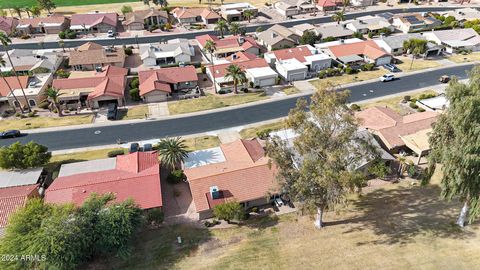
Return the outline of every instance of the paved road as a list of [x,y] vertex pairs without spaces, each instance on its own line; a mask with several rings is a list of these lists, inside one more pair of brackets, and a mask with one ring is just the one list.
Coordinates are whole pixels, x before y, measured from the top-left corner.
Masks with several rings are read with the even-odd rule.
[[[8,145],[16,141],[27,142],[32,140],[47,146],[52,150],[59,150],[102,145],[115,144],[118,137],[123,141],[135,141],[160,138],[166,136],[178,136],[205,132],[244,125],[286,116],[291,108],[295,106],[296,98],[292,98],[241,108],[232,108],[231,110],[181,118],[112,126],[97,128],[88,128],[40,133],[33,133],[18,139],[6,139],[0,141],[0,145]],[[462,79],[466,78],[466,70],[471,69],[473,65],[447,68],[424,73],[409,75],[395,81],[386,83],[374,82],[356,86],[350,87],[351,93],[350,101],[353,102],[390,95],[436,85],[440,76],[444,74],[454,75]]]
[[[95,40],[95,42],[104,46],[113,45],[123,45],[141,43],[155,43],[161,40],[167,40],[177,38],[193,39],[200,34],[197,32],[188,32],[184,33],[167,34],[162,36],[150,36],[138,37],[136,42],[135,37],[114,39],[109,39]],[[314,18],[309,18],[298,20],[290,20],[282,22],[261,24],[262,28],[266,29],[267,28],[274,24],[280,24],[289,27],[303,23],[324,23],[332,21],[330,17],[318,17]],[[442,11],[461,8],[459,7],[420,7],[416,8],[407,8],[389,9],[388,12],[394,13],[417,12],[429,12]],[[39,45],[36,43],[18,43],[9,45],[11,48],[26,49],[40,49]],[[379,13],[385,12],[385,10],[377,10],[375,11],[368,11],[352,14],[346,14],[346,19],[352,19],[361,16],[378,14]],[[72,48],[77,47],[86,42],[85,40],[65,40],[65,48]],[[42,46],[46,49],[60,48],[58,42],[44,42]],[[254,32],[259,25],[259,24],[245,27],[247,32]],[[201,32],[201,34],[213,34],[216,32],[214,30]]]

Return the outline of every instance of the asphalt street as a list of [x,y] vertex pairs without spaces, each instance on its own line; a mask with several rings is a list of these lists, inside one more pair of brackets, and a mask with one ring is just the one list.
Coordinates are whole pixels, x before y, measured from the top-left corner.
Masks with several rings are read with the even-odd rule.
[[[94,41],[97,43],[104,46],[115,45],[127,45],[139,43],[155,43],[162,40],[166,41],[172,39],[179,38],[194,39],[196,36],[206,34],[215,34],[214,30],[209,31],[177,33],[171,34],[167,34],[160,36],[150,36],[123,38],[99,39]],[[298,20],[289,20],[275,23],[257,24],[245,27],[247,32],[255,32],[258,26],[266,29],[275,24],[279,24],[287,27],[291,27],[298,24],[307,23],[315,24],[320,23],[332,22],[330,16],[328,17],[321,17],[309,18]],[[17,43],[8,45],[10,48],[25,49],[50,49],[59,48],[58,42],[53,41],[51,42],[45,42],[41,44],[35,43]],[[459,8],[461,7],[420,7],[416,8],[389,9],[388,12],[396,14],[396,13],[417,12],[427,12],[444,11]],[[371,15],[376,15],[374,14],[385,12],[385,10],[378,10],[374,11],[368,11],[352,14],[346,14],[345,16],[347,20],[362,16]],[[79,46],[86,42],[86,40],[65,40],[65,48],[74,48]],[[0,50],[4,50],[1,47]]]
[[[200,133],[244,125],[286,116],[291,108],[295,106],[297,98],[291,98],[240,108],[233,108],[229,110],[173,119],[150,121],[132,124],[124,124],[111,126],[79,129],[29,134],[21,138],[0,140],[0,145],[8,145],[16,141],[24,142],[33,141],[48,146],[50,150],[59,150],[104,145],[115,144],[117,139],[128,142],[160,138],[167,136],[179,136]],[[461,79],[467,78],[466,71],[471,69],[473,65],[458,66],[405,76],[395,81],[383,83],[375,82],[349,87],[351,94],[350,103],[410,91],[421,88],[438,85],[438,78],[443,74],[454,75]]]

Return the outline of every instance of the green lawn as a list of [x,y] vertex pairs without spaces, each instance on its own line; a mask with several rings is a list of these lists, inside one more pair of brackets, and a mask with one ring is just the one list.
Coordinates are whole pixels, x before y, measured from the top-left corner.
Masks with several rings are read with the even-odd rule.
[[216,136],[199,136],[201,137],[196,137],[185,139],[185,143],[190,151],[192,151],[211,148],[216,147],[220,145],[220,139]]
[[269,129],[273,131],[279,130],[285,127],[283,121],[277,121],[279,122],[275,122],[254,127],[243,129],[239,132],[241,137],[241,138],[246,139],[250,138],[257,137],[257,132]]
[[5,130],[13,129],[24,130],[31,129],[52,127],[63,126],[67,126],[83,124],[91,124],[92,122],[93,115],[80,115],[76,116],[50,117],[39,116],[20,119],[14,119],[0,120],[0,129]]
[[[391,98],[382,99],[366,103],[363,103],[359,104],[362,110],[363,109],[370,108],[375,106],[379,106],[388,107],[393,110],[403,115],[405,115],[412,112],[408,109],[405,109],[405,107],[401,106],[401,102],[404,98],[405,95],[399,95]],[[412,99],[419,99],[419,97],[423,94],[434,94],[438,95],[438,93],[433,90],[425,90],[427,91],[423,91],[413,94],[408,94],[410,95]],[[408,104],[405,105],[408,106]]]
[[[119,3],[134,2],[131,0],[83,0],[79,1],[71,0],[53,0],[57,7],[64,6],[68,6],[89,5],[106,4],[115,3]],[[5,8],[10,8],[18,6],[21,7],[30,7],[36,5],[37,1],[35,0],[22,0],[12,1],[2,0],[0,6],[0,7]]]
[[128,109],[127,111],[121,110],[120,109],[120,114],[119,119],[122,120],[142,119],[145,119],[145,115],[148,115],[149,113],[148,105],[140,105]]

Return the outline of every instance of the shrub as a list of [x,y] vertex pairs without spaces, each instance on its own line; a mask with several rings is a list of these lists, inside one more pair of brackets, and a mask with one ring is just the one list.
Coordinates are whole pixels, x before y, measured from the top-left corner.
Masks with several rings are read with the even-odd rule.
[[201,72],[202,74],[206,74],[206,67],[203,65],[201,65]]
[[46,101],[44,101],[39,104],[38,105],[39,108],[44,109],[48,109],[49,105],[50,104]]
[[409,106],[411,107],[409,108],[416,109],[418,108],[418,105],[414,102],[410,102]]
[[139,86],[139,79],[140,78],[136,77],[135,78],[134,77],[130,83],[130,88],[138,88]]
[[357,71],[349,66],[348,65],[345,69],[345,73],[348,74],[353,74],[357,73]]
[[270,136],[269,135],[272,131],[271,129],[267,128],[268,129],[264,129],[256,132],[257,137],[261,139],[266,139]]
[[225,90],[221,89],[216,92],[221,95],[223,94],[226,94],[227,92]]
[[37,112],[35,109],[34,111],[32,111],[28,113],[28,117],[35,117]]
[[337,38],[330,36],[328,37],[327,37],[323,39],[322,38],[322,42],[327,42],[336,41],[337,39]]
[[183,171],[184,170],[173,170],[167,177],[167,182],[170,184],[176,184],[180,183],[185,180],[186,180],[186,176]]
[[325,78],[327,75],[327,74],[326,70],[321,70],[318,74],[318,78],[321,79]]
[[57,76],[61,78],[68,78],[70,74],[70,72],[66,71],[63,69],[59,69],[56,73]]
[[128,56],[132,55],[133,52],[132,49],[127,47],[127,48],[124,49],[125,54]]
[[245,93],[248,93],[249,92],[248,88],[244,88],[241,90]]
[[425,112],[425,109],[420,107],[418,107],[417,110],[417,112]]
[[256,32],[259,33],[264,31],[264,29],[263,28],[259,26],[259,27],[256,28]]
[[15,117],[21,117],[22,114],[18,112],[16,114],[15,112]]
[[222,219],[228,222],[228,223],[232,220],[240,220],[245,218],[245,212],[243,208],[238,202],[234,201],[229,201],[224,203],[216,205],[213,210],[214,216],[219,219]]
[[173,28],[172,24],[168,23],[167,22],[164,26],[164,29],[167,31],[171,30]]
[[403,100],[407,102],[411,101],[411,96],[407,95],[405,96],[404,96]]
[[77,37],[77,33],[73,31],[68,31],[67,29],[66,38],[71,39],[75,39]]
[[66,37],[66,33],[63,31],[61,31],[61,33],[60,31],[58,35],[60,39],[65,39]]
[[359,105],[355,104],[351,104],[350,109],[354,111],[360,111],[361,109]]
[[116,149],[118,150],[113,150],[108,152],[107,155],[107,156],[111,158],[114,157],[118,156],[119,155],[124,155],[125,153],[126,152],[122,149]]
[[368,34],[368,38],[371,38],[369,39],[373,38],[374,35],[373,32],[369,32]]
[[129,90],[129,94],[132,100],[135,101],[139,101],[141,100],[139,92],[139,89],[138,88],[134,88]]
[[161,224],[164,220],[164,213],[161,209],[157,208],[153,208],[155,209],[148,210],[146,214],[146,219],[148,223],[153,225],[157,225]]
[[375,65],[374,63],[369,63],[365,64],[360,68],[364,71],[370,71],[374,69]]
[[418,99],[420,100],[425,99],[436,97],[436,94],[432,93],[424,93],[420,95]]
[[254,82],[252,81],[249,82],[249,87],[252,88],[254,87]]

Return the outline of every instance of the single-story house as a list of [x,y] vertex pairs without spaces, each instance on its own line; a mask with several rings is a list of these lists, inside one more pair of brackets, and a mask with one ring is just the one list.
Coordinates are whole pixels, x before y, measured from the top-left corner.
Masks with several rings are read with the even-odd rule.
[[63,79],[57,79],[53,80],[53,87],[59,90],[61,94],[60,99],[61,103],[71,110],[76,110],[83,107],[88,107],[94,109],[106,106],[111,103],[115,103],[122,107],[125,103],[124,92],[125,92],[128,69],[114,66],[107,66],[94,71],[75,71],[70,74],[69,78]]
[[[18,74],[26,75],[32,73],[38,73],[35,71],[43,71],[40,73],[50,72],[54,73],[59,67],[63,60],[63,56],[61,52],[57,52],[52,50],[38,50],[16,49],[11,49],[9,53],[12,64]],[[0,67],[0,71],[5,72],[11,71],[12,67],[9,60],[7,55],[0,53],[0,57],[5,61],[5,67]]]
[[9,103],[8,96],[11,95],[11,90],[24,88],[24,90],[27,86],[29,77],[27,76],[19,76],[18,79],[14,76],[9,76],[11,77],[5,77],[1,79],[0,80],[0,104],[4,105]]
[[192,89],[197,87],[198,83],[198,77],[194,66],[189,65],[180,67],[162,68],[154,70],[142,71],[139,72],[139,78],[140,86],[139,84],[140,96],[147,102],[157,102],[166,101],[171,94],[179,91]]
[[316,5],[318,9],[325,12],[326,11],[332,11],[336,9],[337,9],[337,4],[335,0],[318,0]]
[[16,25],[16,29],[21,35],[38,34],[57,34],[67,29],[70,25],[70,19],[64,16],[54,14],[54,15],[46,17],[26,18],[20,19],[17,26]]
[[[422,131],[431,129],[433,123],[436,121],[439,114],[437,112],[429,111],[402,116],[388,107],[375,106],[356,113],[355,115],[359,122],[360,126],[367,129],[379,138],[384,148],[390,151],[395,152],[402,150],[407,146],[402,138]],[[418,153],[420,157],[424,153]]]
[[[48,88],[51,84],[53,80],[53,73],[40,73],[38,74],[34,74],[31,76],[24,76],[20,77],[21,87],[18,87],[18,83],[10,83],[11,80],[8,80],[9,84],[13,91],[8,93],[7,97],[9,104],[13,107],[18,108],[22,107],[23,108],[27,107],[26,103],[28,102],[29,106],[33,108],[37,107],[41,103],[45,100],[45,93]],[[0,82],[0,85],[4,84],[4,82]],[[15,78],[13,77],[7,77],[10,78]]]
[[74,31],[83,32],[81,31],[88,32],[101,33],[105,33],[111,30],[112,31],[116,32],[119,22],[117,13],[105,13],[98,12],[94,13],[78,14],[73,14],[71,18],[71,22],[70,29]]
[[274,7],[277,12],[286,17],[289,17],[300,14],[312,13],[316,11],[316,6],[311,2],[313,1],[303,0],[282,0],[273,4]]
[[177,19],[179,23],[184,24],[202,23],[207,24],[213,24],[217,22],[221,17],[219,14],[207,8],[193,8],[177,7],[172,11],[173,17]]
[[260,87],[275,85],[278,75],[268,64],[263,58],[255,58],[257,59],[243,61],[239,61],[232,63],[216,64],[213,66],[211,65],[207,66],[206,72],[207,76],[212,82],[215,81],[215,86],[217,90],[229,90],[233,89],[233,82],[231,78],[226,77],[227,71],[228,66],[234,64],[240,67],[246,74],[248,81],[244,86],[248,86],[250,82],[254,82],[254,86],[262,86]]
[[436,31],[432,31],[423,33],[426,39],[440,45],[444,46],[447,53],[453,53],[464,50],[479,51],[480,49],[480,35],[474,30],[470,28],[466,28],[462,29],[442,30]]
[[394,27],[404,33],[424,31],[430,30],[442,24],[442,22],[430,16],[423,16],[419,13],[410,13],[408,14],[401,14],[394,16],[392,24]]
[[167,23],[169,18],[167,11],[160,10],[153,8],[145,10],[137,10],[125,14],[125,19],[122,23],[128,31],[135,30],[140,30],[147,29],[151,26]]
[[468,8],[464,8],[452,10],[451,10],[441,14],[446,17],[451,16],[453,16],[457,21],[462,22],[468,21],[477,20],[480,18],[480,12],[478,9],[474,8],[466,7]]
[[220,8],[220,13],[223,18],[227,21],[229,22],[236,21],[242,21],[246,19],[245,15],[244,17],[244,12],[248,10],[252,12],[253,14],[252,18],[257,16],[258,12],[258,9],[249,3],[245,2],[240,2],[238,3],[234,3],[221,5]]
[[310,31],[313,32],[318,35],[318,34],[316,31],[316,26],[312,24],[308,23],[301,23],[303,24],[298,24],[293,26],[290,28],[292,32],[293,32],[299,36],[302,36],[306,31]]
[[213,209],[216,205],[233,200],[237,201],[247,208],[268,204],[271,200],[271,195],[277,194],[279,188],[275,178],[277,169],[265,155],[265,151],[257,139],[239,140],[213,148],[191,152],[188,156],[183,165],[185,174],[191,190],[194,205],[200,219],[212,217],[213,213]]
[[362,63],[373,63],[378,66],[390,63],[392,60],[392,56],[378,46],[374,40],[365,40],[367,41],[362,41],[350,43],[342,43],[338,45],[328,46],[322,51],[340,63],[346,65],[354,65]]
[[112,46],[104,48],[104,47],[96,43],[92,42],[87,42],[69,53],[69,65],[73,67],[73,69],[78,71],[85,70],[94,70],[100,67],[106,66],[110,66],[123,67],[125,62],[125,58],[126,56],[123,48],[116,48]]
[[158,159],[158,154],[155,150],[150,152],[137,152],[125,155],[120,155],[114,158],[101,159],[74,163],[64,164],[60,167],[58,178],[56,178],[46,191],[45,196],[45,202],[59,204],[72,203],[80,207],[88,197],[93,193],[99,194],[114,193],[116,202],[122,202],[128,199],[132,199],[141,209],[145,209],[161,208],[163,204],[160,180],[160,165]]
[[148,67],[182,63],[190,63],[195,53],[194,47],[190,44],[188,40],[184,39],[185,40],[174,39],[176,40],[169,40],[168,43],[162,43],[156,44],[152,43],[148,44],[144,44],[140,46],[140,57],[143,63],[143,65]]
[[[382,36],[374,41],[379,46],[387,52],[393,55],[400,55],[406,53],[403,48],[404,42],[411,39],[417,39],[426,40],[425,36],[420,33],[406,33],[408,34],[403,34],[387,36]],[[434,56],[438,56],[443,50],[443,46],[431,42],[427,42],[427,49],[425,53],[424,57]]]
[[299,42],[300,36],[293,31],[281,25],[276,24],[268,29],[257,34],[258,39],[260,44],[266,47],[269,51],[277,49],[288,48],[294,47]]
[[[221,39],[214,35],[208,34],[196,36],[196,40],[199,45],[199,48],[203,51],[205,58],[211,61],[220,58],[224,58],[229,56],[238,52],[245,52],[256,55],[260,55],[260,47],[252,36],[231,36]],[[214,59],[210,59],[210,53],[204,51],[204,47],[208,40],[215,42],[215,50],[213,53]]]
[[17,18],[11,17],[0,16],[0,33],[5,33],[3,34],[9,35],[15,31],[17,24],[18,26],[19,21]]
[[319,71],[327,68],[331,66],[331,58],[327,55],[323,53],[318,53],[317,49],[309,45],[304,45],[293,48],[277,50],[264,54],[264,58],[271,66],[275,66],[278,73],[287,81],[303,80],[309,77],[309,73],[313,73],[315,74]]
[[353,36],[354,32],[346,27],[347,26],[343,24],[331,23],[327,23],[319,26],[315,28],[315,32],[316,34],[321,36],[323,40],[324,39],[327,38],[344,39],[349,38]]
[[382,17],[367,15],[369,16],[365,16],[343,22],[346,26],[346,28],[354,32],[359,32],[363,34],[371,33],[378,33],[378,31],[384,28],[388,28],[392,33],[395,29],[388,20]]

